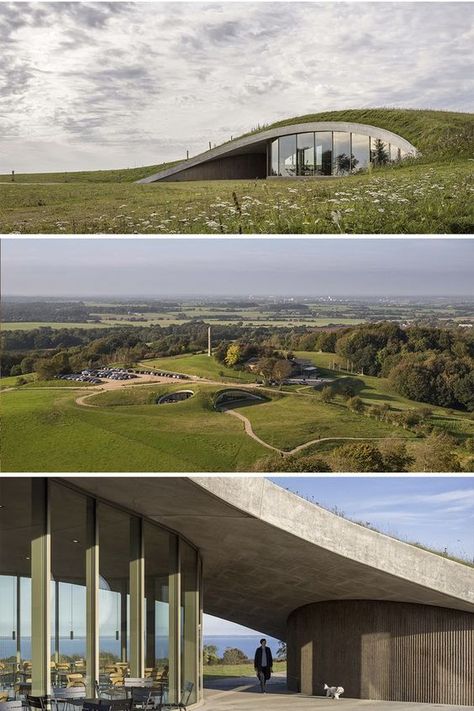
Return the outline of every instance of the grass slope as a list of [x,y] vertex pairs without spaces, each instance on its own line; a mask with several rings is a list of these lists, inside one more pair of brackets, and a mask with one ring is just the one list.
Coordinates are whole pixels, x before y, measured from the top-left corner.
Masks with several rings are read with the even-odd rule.
[[6,181],[17,183],[26,183],[30,182],[43,183],[128,183],[134,182],[154,173],[172,167],[181,161],[179,160],[148,166],[110,170],[80,171],[41,173],[25,173],[15,174],[13,182],[11,174],[6,174],[0,175],[0,182]]
[[223,381],[248,382],[255,382],[256,377],[250,373],[245,371],[240,372],[217,362],[213,357],[210,358],[205,354],[186,355],[166,358],[161,358],[143,361],[142,365],[148,367],[178,372],[185,374]]

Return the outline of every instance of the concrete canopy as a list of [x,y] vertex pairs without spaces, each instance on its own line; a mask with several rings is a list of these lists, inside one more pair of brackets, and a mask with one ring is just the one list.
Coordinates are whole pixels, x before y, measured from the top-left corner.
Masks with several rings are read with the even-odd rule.
[[282,639],[286,639],[287,619],[293,610],[312,603],[331,600],[374,600],[422,604],[474,613],[474,569],[394,539],[346,520],[289,492],[261,477],[135,477],[65,477],[66,481],[89,493],[148,517],[180,533],[200,549],[204,565],[204,611]]
[[[393,144],[410,155],[416,156],[418,151],[409,141],[391,131],[370,125],[351,122],[332,121],[292,124],[262,131],[233,140],[204,152],[140,180],[136,183],[143,184],[161,181],[181,180],[186,173],[191,177],[183,179],[206,179],[207,173],[202,172],[201,178],[199,168],[209,167],[208,175],[216,177],[222,172],[222,177],[231,178],[231,162],[240,159],[236,178],[243,177],[250,178],[265,177],[266,173],[265,169],[268,143],[276,138],[297,133],[333,131],[354,133],[379,139]],[[244,176],[241,171],[250,171],[256,171]],[[257,160],[258,155],[262,157],[262,161]],[[264,175],[259,174],[263,167]],[[211,166],[217,166],[214,172]],[[247,157],[247,161],[242,160]]]

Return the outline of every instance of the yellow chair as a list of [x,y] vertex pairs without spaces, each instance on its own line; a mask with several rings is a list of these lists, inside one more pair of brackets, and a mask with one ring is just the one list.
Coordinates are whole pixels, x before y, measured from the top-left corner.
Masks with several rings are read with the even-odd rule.
[[67,688],[75,687],[80,686],[84,686],[85,688],[85,682],[84,677],[82,674],[78,673],[73,673],[71,674],[67,674]]

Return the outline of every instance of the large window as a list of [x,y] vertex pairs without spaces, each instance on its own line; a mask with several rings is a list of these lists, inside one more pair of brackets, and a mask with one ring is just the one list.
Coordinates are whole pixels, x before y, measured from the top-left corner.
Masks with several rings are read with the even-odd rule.
[[[170,619],[169,590],[169,557],[170,535],[165,531],[146,523],[144,527],[145,555],[145,588],[146,610],[146,631],[145,672],[147,676],[162,679],[170,676],[169,639]],[[175,671],[171,670],[171,677]]]
[[315,174],[320,175],[331,175],[332,167],[332,132],[319,132],[315,134]]
[[389,148],[389,144],[379,138],[375,138],[371,137],[370,141],[371,161],[374,165],[384,165],[388,163],[390,159]]
[[130,515],[104,504],[100,504],[98,509],[99,529],[99,636],[99,664],[101,673],[105,675],[127,673],[129,669],[130,612],[129,589],[130,543]]
[[296,175],[296,135],[291,135],[282,137],[279,140],[279,175],[285,177],[292,177]]
[[49,693],[56,687],[79,686],[88,694],[94,694],[95,682],[122,684],[126,675],[154,677],[155,687],[164,689],[163,702],[179,700],[184,683],[192,684],[191,700],[199,700],[199,622],[200,600],[197,550],[177,536],[142,518],[101,502],[59,482],[42,478],[0,479],[0,691],[4,697],[25,698],[26,694],[41,695]]
[[350,135],[352,140],[351,157],[351,169],[353,173],[358,172],[367,168],[370,160],[369,139],[370,137],[354,133]]
[[86,658],[86,560],[87,534],[87,499],[68,488],[51,482],[50,489],[51,544],[51,681],[53,685],[64,686],[73,679],[75,685],[86,684],[87,671]]
[[302,133],[297,135],[297,176],[310,176],[314,175],[314,133]]
[[400,159],[400,149],[396,146],[394,144],[390,144],[390,161],[393,162],[398,162]]
[[278,147],[279,141],[277,139],[272,142],[271,147],[271,170],[270,174],[275,176],[279,175],[279,166]]
[[334,144],[333,145],[333,175],[341,176],[349,174],[351,170],[351,147],[350,134],[342,132],[334,132],[333,137]]
[[189,703],[195,703],[197,696],[197,681],[199,657],[197,628],[199,619],[199,608],[197,562],[197,555],[195,550],[183,540],[181,546],[181,594],[182,616],[182,642],[181,646],[182,660],[182,687],[186,689],[186,684],[193,683],[193,688]]

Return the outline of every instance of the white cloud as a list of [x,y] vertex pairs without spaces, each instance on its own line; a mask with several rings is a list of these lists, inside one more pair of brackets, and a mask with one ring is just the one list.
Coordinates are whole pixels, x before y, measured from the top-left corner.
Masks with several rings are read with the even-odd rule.
[[[192,154],[261,123],[321,110],[382,105],[470,110],[473,84],[471,61],[473,7],[468,3],[336,3],[330,2],[172,3],[32,3],[0,3],[1,72],[0,97],[0,160],[5,171],[122,167],[147,164],[183,157],[188,148]],[[27,139],[28,150],[21,149]]]

